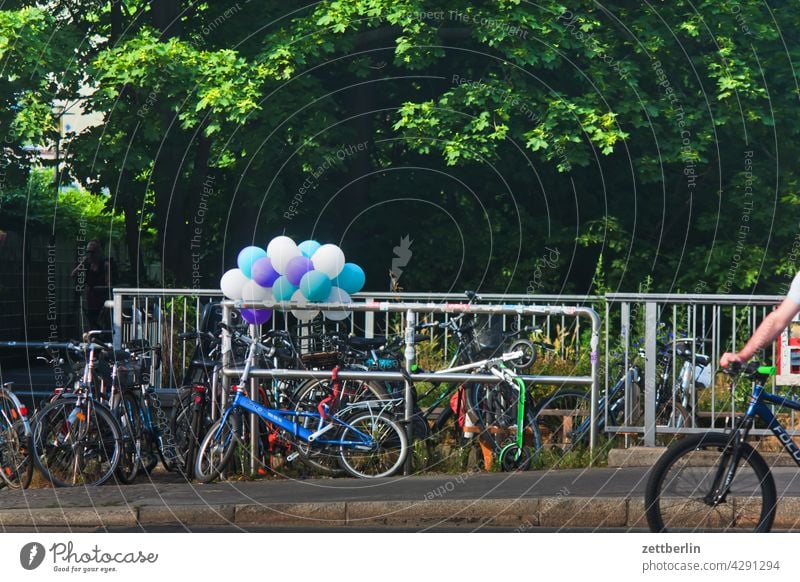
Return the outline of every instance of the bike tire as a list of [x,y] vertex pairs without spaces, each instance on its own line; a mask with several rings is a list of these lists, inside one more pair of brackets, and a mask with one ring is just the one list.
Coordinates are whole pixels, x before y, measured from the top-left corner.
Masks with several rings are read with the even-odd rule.
[[32,436],[30,426],[19,400],[13,393],[0,391],[0,477],[0,487],[4,485],[12,489],[26,489],[31,483],[34,463],[32,456]]
[[[344,471],[339,460],[338,450],[331,449],[327,447],[313,446],[298,440],[296,444],[300,459],[309,467],[326,475],[335,476],[342,475]],[[299,385],[292,398],[293,408],[296,412],[307,412],[316,413],[319,403],[331,393],[330,382],[326,380],[310,380]],[[385,400],[390,397],[381,385],[370,382],[357,380],[343,382],[343,396],[340,408],[353,403],[366,400]],[[318,418],[308,417],[298,417],[294,419],[302,426],[311,430],[317,429],[313,423],[318,422]]]
[[563,389],[557,391],[540,402],[533,412],[535,422],[539,432],[542,450],[556,453],[562,455],[578,448],[588,445],[591,398],[589,393],[583,391],[571,389]]
[[731,434],[705,433],[693,435],[676,442],[661,456],[650,473],[645,492],[645,507],[648,526],[654,532],[681,531],[725,532],[734,531],[769,532],[774,521],[777,499],[774,479],[763,457],[747,443],[740,443],[740,456],[731,489],[723,503],[713,507],[705,500],[717,471],[726,471],[732,460],[732,454],[726,450]]
[[221,477],[233,458],[235,448],[241,441],[236,429],[237,423],[232,414],[213,423],[203,438],[199,446],[194,468],[194,478],[201,483],[209,483]]
[[37,416],[36,425],[32,427],[34,458],[35,465],[55,487],[98,486],[109,480],[114,474],[120,459],[122,443],[119,425],[110,411],[97,402],[82,405],[80,413],[74,421],[70,421],[70,415],[76,407],[76,398],[63,398],[46,406]]
[[386,415],[373,413],[368,411],[359,411],[341,420],[347,423],[339,435],[341,441],[363,441],[359,433],[369,436],[373,445],[368,451],[352,446],[341,445],[339,455],[339,461],[343,469],[352,476],[359,478],[377,478],[390,476],[401,470],[408,455],[408,443],[405,431],[400,425]]
[[123,392],[121,401],[115,410],[121,431],[122,443],[120,459],[116,471],[116,478],[123,484],[132,484],[135,480],[139,469],[143,443],[143,431],[139,405],[137,400],[131,393]]
[[[497,460],[501,451],[510,444],[516,443],[516,431],[521,429],[518,425],[518,403],[520,397],[526,398],[522,430],[532,432],[533,448],[536,452],[542,447],[541,438],[535,416],[532,411],[532,401],[525,390],[520,390],[508,382],[500,382],[496,384],[475,384],[471,386],[468,401],[478,431],[478,438],[491,448]],[[487,471],[493,467],[485,467]]]

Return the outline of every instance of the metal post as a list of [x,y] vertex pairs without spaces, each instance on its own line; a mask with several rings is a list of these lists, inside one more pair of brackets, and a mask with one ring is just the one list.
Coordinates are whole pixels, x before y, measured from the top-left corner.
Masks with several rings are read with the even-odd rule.
[[[259,423],[257,415],[251,412],[250,417],[251,428],[250,435],[250,466],[251,476],[256,473],[258,461]],[[258,393],[258,378],[252,377],[250,384],[250,398],[256,402],[259,402]],[[260,339],[260,326],[254,325],[249,325],[249,335],[255,340]],[[254,353],[251,362],[252,367],[257,367],[258,363]]]
[[597,417],[597,408],[599,397],[599,355],[598,351],[600,338],[600,322],[599,317],[595,311],[589,308],[576,308],[572,313],[583,313],[589,316],[592,321],[592,331],[590,345],[591,379],[592,377],[591,394],[590,431],[590,465],[594,465],[594,453],[596,445],[598,428]]
[[[365,312],[364,335],[367,338],[374,338],[374,324],[375,316],[374,312]],[[371,298],[367,298],[366,301],[370,302],[375,300]],[[353,315],[352,320],[356,319]]]
[[[222,340],[221,344],[223,368],[232,367],[233,363],[232,343],[230,334],[226,329],[222,329]],[[221,394],[212,394],[213,401],[219,396],[219,402],[220,410],[224,410],[227,404],[227,396],[230,392],[231,380],[229,376],[223,375],[222,379]],[[225,324],[231,326],[231,321],[232,307],[223,302],[223,308],[222,319]]]
[[[414,345],[416,326],[416,313],[409,309],[406,313],[405,346],[405,353],[404,351],[406,370],[408,374],[414,373],[415,355],[415,345]],[[406,432],[410,446],[412,442],[413,432],[412,420],[413,414],[414,392],[414,386],[410,379],[405,379],[405,412],[404,417]],[[406,475],[411,474],[412,468],[412,455],[410,453],[406,462],[404,473]]]
[[656,427],[656,352],[657,312],[657,304],[653,302],[646,302],[645,307],[645,385],[644,446],[655,447]]
[[123,304],[123,297],[121,293],[114,289],[113,294],[113,317],[112,340],[113,345],[116,350],[120,350],[122,345]]
[[[630,303],[626,301],[621,304],[621,338],[624,343],[624,372],[625,376],[624,399],[624,423],[627,427],[631,424],[632,412],[631,407],[633,400],[631,390],[630,374],[628,374],[629,366],[629,347],[630,343],[629,339],[630,319]],[[608,402],[606,399],[606,413],[608,408]],[[608,424],[606,419],[606,425]]]

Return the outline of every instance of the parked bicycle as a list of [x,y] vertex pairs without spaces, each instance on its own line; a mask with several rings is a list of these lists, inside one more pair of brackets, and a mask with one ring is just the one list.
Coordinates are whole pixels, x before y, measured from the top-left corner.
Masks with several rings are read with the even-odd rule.
[[110,409],[100,402],[96,393],[97,385],[94,374],[98,354],[105,347],[92,341],[80,344],[67,343],[61,346],[67,351],[84,358],[83,372],[72,393],[61,391],[35,415],[32,424],[32,451],[36,466],[53,485],[60,487],[83,485],[101,485],[112,477],[120,461],[122,450],[122,430]]
[[[680,338],[666,344],[659,342],[657,346],[658,383],[656,387],[656,404],[655,417],[657,426],[677,428],[696,426],[697,422],[694,413],[695,389],[710,386],[709,356],[696,352],[696,345],[705,342],[698,338]],[[542,435],[544,448],[563,454],[580,447],[588,446],[590,426],[591,396],[588,391],[572,388],[564,388],[541,400],[534,410],[537,424]],[[607,427],[641,426],[644,418],[643,373],[639,363],[632,363],[607,392],[598,399],[597,424],[599,432]],[[682,363],[676,382],[672,382],[673,353]],[[645,354],[642,348],[638,353],[639,358],[644,358]]]
[[778,439],[795,462],[800,466],[800,450],[769,405],[800,411],[800,400],[778,395],[767,391],[764,385],[776,371],[775,367],[751,363],[744,367],[737,363],[723,372],[748,379],[753,383],[751,396],[745,414],[738,418],[731,431],[694,434],[672,444],[651,469],[645,492],[645,510],[649,529],[656,532],[677,531],[737,531],[768,532],[773,525],[777,503],[776,485],[770,468],[761,455],[747,440],[756,420],[761,420]]
[[[224,474],[238,447],[250,454],[251,437],[247,432],[249,423],[245,413],[255,414],[259,421],[259,435],[277,434],[296,450],[286,458],[291,461],[298,457],[302,458],[317,449],[336,450],[341,467],[353,476],[364,478],[385,477],[393,474],[401,468],[408,453],[406,434],[390,413],[399,403],[392,400],[368,400],[340,406],[342,391],[336,368],[333,374],[333,394],[319,404],[316,411],[299,411],[263,406],[247,396],[251,367],[260,352],[271,358],[275,354],[276,348],[242,335],[239,339],[250,345],[241,381],[232,387],[233,398],[219,420],[211,426],[200,445],[195,466],[195,476],[200,482],[208,483]],[[312,427],[305,426],[301,419],[311,419]]]
[[11,389],[13,383],[5,383],[0,389],[0,487],[6,486],[13,489],[26,488],[30,485],[32,477],[33,467],[31,436],[31,430],[27,416],[27,408],[23,406]]

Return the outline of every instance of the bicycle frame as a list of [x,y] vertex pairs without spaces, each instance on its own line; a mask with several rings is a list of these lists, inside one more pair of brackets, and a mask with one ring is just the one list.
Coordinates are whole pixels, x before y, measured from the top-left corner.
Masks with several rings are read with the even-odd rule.
[[800,467],[800,449],[779,421],[767,404],[773,404],[777,406],[791,409],[800,412],[800,401],[795,399],[766,392],[764,386],[757,382],[753,386],[751,400],[741,424],[744,431],[743,437],[746,437],[752,425],[753,418],[757,417],[766,422],[768,427],[779,440],[796,464]]
[[[234,398],[223,414],[217,435],[219,435],[231,414],[244,410],[256,415],[264,422],[281,428],[293,436],[292,437],[316,446],[339,446],[353,448],[371,449],[373,445],[372,437],[356,429],[340,418],[340,417],[360,408],[372,408],[377,407],[381,409],[376,415],[392,408],[400,403],[401,399],[378,401],[371,400],[349,405],[334,415],[329,417],[329,423],[325,425],[320,414],[311,412],[299,412],[265,407],[252,400],[242,390],[237,389]],[[359,437],[359,441],[321,438],[323,434],[337,425],[352,430],[355,435]],[[290,418],[301,417],[314,418],[319,420],[319,428],[315,431],[308,429]]]

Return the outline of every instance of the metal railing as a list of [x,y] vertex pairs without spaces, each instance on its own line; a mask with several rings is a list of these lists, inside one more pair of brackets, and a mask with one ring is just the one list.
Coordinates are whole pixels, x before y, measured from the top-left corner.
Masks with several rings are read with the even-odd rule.
[[[625,371],[637,358],[636,352],[643,348],[644,354],[643,418],[641,424],[606,427],[607,432],[641,433],[645,446],[655,446],[659,434],[702,432],[712,428],[723,428],[732,424],[737,408],[741,413],[744,403],[731,396],[729,389],[717,380],[718,363],[722,353],[740,348],[760,323],[784,297],[772,296],[698,294],[638,294],[616,293],[606,295],[605,316],[605,350],[607,364],[619,356]],[[687,425],[659,425],[656,420],[657,388],[663,372],[656,368],[658,343],[671,342],[671,369],[666,371],[667,384],[672,390],[672,408],[680,403],[681,363],[677,356],[675,338],[702,338],[708,347],[702,352],[697,350],[690,361],[692,369],[696,371],[696,352],[710,356],[710,386],[698,387],[694,381],[690,381],[688,394],[683,395],[690,414]],[[605,393],[616,378],[612,373],[614,367],[605,365]],[[626,388],[626,403],[634,401],[632,392],[640,388],[629,384]],[[776,354],[774,345],[763,357],[775,362]],[[762,428],[753,430],[752,434],[771,435],[769,430]],[[791,412],[789,427],[795,426],[795,413]],[[626,409],[625,420],[638,416]]]
[[[156,388],[173,388],[180,385],[180,375],[186,368],[192,355],[193,345],[177,341],[177,334],[200,328],[204,307],[209,303],[219,303],[224,298],[220,289],[114,288],[111,304],[114,342],[116,348],[133,339],[146,339],[152,344],[162,344],[164,355],[164,365],[154,379]],[[404,312],[388,311],[382,312],[365,311],[356,313],[345,322],[327,322],[323,324],[326,331],[342,331],[366,337],[401,334],[405,327]],[[570,318],[562,314],[527,315],[515,314],[502,314],[502,330],[506,331],[529,325],[541,327],[546,338],[579,338],[581,333],[580,318]],[[603,299],[597,296],[559,295],[482,294],[475,304],[506,305],[538,305],[595,306]],[[466,301],[465,293],[401,293],[361,292],[353,295],[353,301],[417,302],[454,303]],[[299,336],[321,331],[320,323],[301,324],[282,316],[277,312],[267,326],[294,331]],[[444,354],[449,353],[453,339],[446,328],[436,340]],[[583,348],[578,341],[559,341],[558,345],[563,357],[568,344],[578,355]],[[426,321],[449,321],[450,313],[426,313]]]
[[[410,441],[412,437],[412,425],[414,398],[414,383],[420,381],[441,381],[464,382],[473,381],[497,383],[503,379],[490,374],[449,373],[445,375],[415,372],[415,333],[418,314],[454,314],[465,313],[491,315],[550,316],[587,317],[591,323],[590,355],[591,371],[590,376],[522,376],[525,383],[566,384],[590,385],[591,395],[590,428],[589,448],[593,460],[597,435],[597,406],[599,395],[599,354],[600,318],[592,308],[569,306],[540,306],[515,304],[493,305],[478,305],[466,303],[408,303],[384,301],[366,301],[346,304],[336,303],[316,303],[315,308],[322,310],[350,311],[354,313],[392,312],[405,314],[405,372],[351,371],[341,373],[341,379],[388,380],[405,382],[405,404],[404,417]],[[326,371],[275,369],[251,369],[251,376],[284,379],[332,379],[332,372]],[[222,302],[223,308],[223,322],[231,324],[233,310],[247,307],[290,310],[308,308],[306,303],[266,301],[248,304],[226,300]],[[242,370],[232,368],[232,350],[230,333],[223,329],[223,394],[229,394],[231,378],[241,376]],[[259,423],[255,415],[251,415],[251,470],[255,471]],[[251,331],[257,333],[256,326],[251,326]],[[410,470],[410,458],[406,470]]]
[[[645,445],[656,445],[658,435],[702,431],[710,427],[722,428],[731,422],[737,410],[744,406],[713,386],[703,389],[691,388],[688,398],[692,414],[688,423],[682,426],[657,424],[656,415],[656,389],[662,379],[656,365],[656,345],[658,340],[682,337],[700,337],[709,340],[705,354],[711,357],[712,379],[721,354],[743,344],[758,324],[783,297],[777,296],[615,293],[604,296],[522,295],[482,294],[475,306],[525,306],[554,304],[570,307],[590,306],[604,315],[605,337],[599,368],[604,377],[605,395],[618,377],[617,359],[625,371],[634,361],[643,365],[642,386],[635,385],[625,376],[625,421],[620,427],[608,422],[609,401],[605,401],[605,432],[641,435]],[[219,302],[224,298],[218,289],[141,289],[119,288],[114,290],[114,342],[142,338],[164,345],[165,363],[156,379],[159,388],[179,386],[179,376],[186,367],[192,347],[174,341],[176,334],[199,326],[202,308],[207,302]],[[563,312],[538,313],[516,309],[507,312],[501,311],[504,330],[525,325],[539,325],[549,339],[558,335],[572,337],[575,356],[588,347],[578,318],[571,318]],[[407,328],[405,311],[395,308],[356,311],[345,323],[324,323],[326,327],[369,337],[382,334],[401,333]],[[363,292],[354,295],[354,303],[396,305],[400,302],[423,302],[441,306],[466,301],[462,293],[395,293]],[[308,332],[308,326],[295,324],[292,319],[275,316],[268,325],[299,332]],[[666,383],[674,387],[680,383],[680,361],[673,356]],[[444,309],[420,314],[428,321],[447,321],[453,313]],[[446,332],[437,339],[446,355],[452,340]],[[637,359],[637,351],[644,350],[645,358]],[[678,403],[679,394],[673,391],[673,403]],[[563,357],[567,342],[560,342]],[[790,426],[796,425],[793,412]],[[770,434],[762,429],[755,434]],[[766,357],[775,359],[774,351]]]

